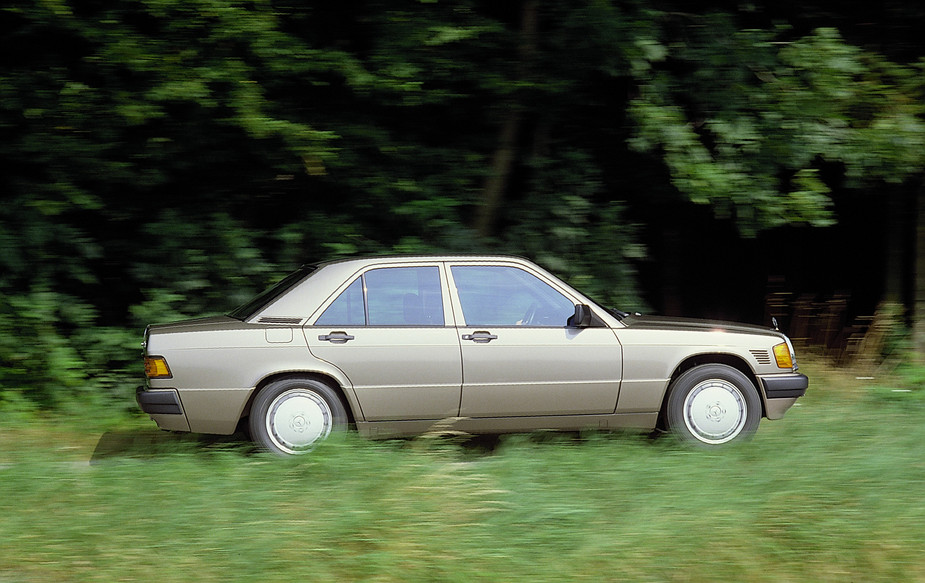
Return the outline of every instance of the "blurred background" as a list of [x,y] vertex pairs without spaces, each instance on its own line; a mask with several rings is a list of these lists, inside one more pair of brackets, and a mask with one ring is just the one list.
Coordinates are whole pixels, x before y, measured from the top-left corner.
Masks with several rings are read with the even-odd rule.
[[71,402],[114,401],[128,409],[141,378],[140,345],[145,324],[227,311],[299,265],[355,254],[447,252],[514,253],[532,258],[600,301],[629,311],[730,319],[769,325],[773,315],[795,339],[838,363],[889,358],[925,334],[925,283],[925,6],[915,3],[640,1],[568,0],[344,2],[174,0],[11,0],[0,11],[0,410],[60,408]]

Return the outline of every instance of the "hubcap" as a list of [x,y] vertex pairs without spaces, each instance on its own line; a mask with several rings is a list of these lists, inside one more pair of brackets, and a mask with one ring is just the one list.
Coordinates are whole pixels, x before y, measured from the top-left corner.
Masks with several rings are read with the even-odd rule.
[[697,439],[709,444],[720,444],[731,440],[741,432],[747,420],[747,406],[742,392],[732,383],[719,379],[710,379],[700,383],[693,388],[684,400],[684,418],[686,426]]
[[332,430],[332,412],[326,401],[315,392],[305,389],[292,389],[281,394],[272,401],[269,407],[266,420],[267,431],[270,438],[277,447],[288,453],[302,453],[309,450],[315,442],[326,437]]

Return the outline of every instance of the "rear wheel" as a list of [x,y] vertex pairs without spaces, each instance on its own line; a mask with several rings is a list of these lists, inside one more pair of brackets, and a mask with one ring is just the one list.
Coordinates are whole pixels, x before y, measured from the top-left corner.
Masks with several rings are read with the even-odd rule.
[[306,453],[332,432],[344,429],[347,423],[346,410],[337,393],[328,385],[312,379],[289,378],[271,382],[259,392],[252,405],[249,422],[250,434],[255,443],[264,449],[277,454],[285,455]]
[[718,445],[747,438],[756,431],[762,414],[759,395],[752,381],[740,371],[727,365],[717,364],[706,364],[687,370],[671,384],[666,409],[666,419],[669,430],[683,440],[700,445]]

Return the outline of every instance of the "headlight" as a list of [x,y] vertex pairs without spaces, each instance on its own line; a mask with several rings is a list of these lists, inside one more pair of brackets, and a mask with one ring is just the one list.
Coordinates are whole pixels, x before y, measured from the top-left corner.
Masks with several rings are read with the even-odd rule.
[[791,343],[788,338],[785,343],[778,344],[773,347],[773,351],[778,368],[795,370],[795,357]]

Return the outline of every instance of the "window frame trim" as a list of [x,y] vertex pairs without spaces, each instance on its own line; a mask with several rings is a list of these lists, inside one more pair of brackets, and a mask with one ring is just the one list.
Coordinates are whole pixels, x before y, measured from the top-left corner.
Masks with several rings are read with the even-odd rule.
[[[419,328],[437,328],[456,327],[455,313],[449,289],[449,285],[444,262],[438,261],[423,261],[419,262],[404,262],[398,263],[388,262],[380,264],[367,265],[352,274],[328,296],[304,326],[308,327],[367,328],[373,329],[394,328],[400,329]],[[365,277],[368,272],[380,269],[407,268],[419,268],[430,267],[437,269],[443,320],[443,324],[370,324],[367,282]],[[364,325],[328,324],[316,324],[324,314],[340,297],[346,290],[358,280],[361,280],[361,286],[364,314]]]

